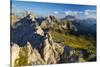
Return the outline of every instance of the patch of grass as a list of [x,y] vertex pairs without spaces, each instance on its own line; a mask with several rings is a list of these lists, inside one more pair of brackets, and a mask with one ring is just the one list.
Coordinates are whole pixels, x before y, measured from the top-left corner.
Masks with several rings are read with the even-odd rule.
[[19,53],[19,58],[15,60],[15,66],[24,66],[28,65],[28,50],[26,46],[22,47],[22,48]]
[[85,49],[89,52],[94,53],[96,53],[96,49],[95,46],[92,45],[94,45],[93,42],[93,41],[96,42],[94,40],[90,39],[88,39],[90,38],[84,35],[82,35],[78,36],[67,33],[68,34],[62,33],[60,33],[56,31],[49,31],[51,34],[54,41],[55,42],[59,42],[63,44],[64,45],[77,49]]

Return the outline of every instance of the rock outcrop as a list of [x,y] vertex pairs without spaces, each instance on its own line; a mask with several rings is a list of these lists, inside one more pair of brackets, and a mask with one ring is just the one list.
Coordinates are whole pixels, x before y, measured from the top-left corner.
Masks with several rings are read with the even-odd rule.
[[[13,44],[12,49],[13,53],[12,54],[12,59],[13,57],[14,56],[13,63],[11,64],[14,64],[15,60],[18,59],[19,56],[20,58],[19,53],[24,47],[26,51],[27,49],[27,53],[28,52],[26,56],[27,56],[28,62],[27,60],[27,64],[32,65],[47,64],[55,64],[60,60],[60,56],[63,52],[63,47],[62,47],[58,44],[53,42],[50,36],[50,34],[49,34],[45,36],[47,36],[47,37],[43,42],[40,50],[35,48],[32,48],[32,46],[28,41],[27,44],[23,47],[18,47],[18,44],[17,46],[16,44],[17,47],[15,47]],[[16,49],[15,51],[14,46],[17,50],[18,51],[16,54]],[[19,62],[19,61],[21,58],[17,61],[18,62]],[[25,53],[21,52],[22,53],[24,54]],[[17,62],[17,66],[18,64]],[[15,57],[14,55],[15,54]]]
[[13,46],[11,48],[11,55],[12,53],[11,57],[11,61],[12,59],[11,65],[14,66],[14,63],[17,58],[19,58],[18,54],[19,55],[20,48],[17,44],[13,44]]
[[44,33],[40,26],[37,26],[36,28],[36,32],[35,33],[40,35],[43,36],[44,36]]
[[35,65],[41,64],[45,64],[45,63],[41,57],[40,53],[39,52],[35,47],[34,50],[29,42],[27,42],[28,54],[28,64]]

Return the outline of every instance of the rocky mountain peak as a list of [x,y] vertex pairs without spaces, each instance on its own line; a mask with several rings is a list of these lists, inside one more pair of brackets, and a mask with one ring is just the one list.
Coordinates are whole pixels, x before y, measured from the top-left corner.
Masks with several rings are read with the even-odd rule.
[[[45,20],[44,18],[40,19],[39,18],[37,19],[29,13],[28,15],[18,21],[12,26],[11,27],[11,41],[12,61],[12,66],[20,66],[31,65],[48,64],[66,63],[73,62],[79,62],[80,60],[80,56],[81,54],[80,49],[74,49],[69,45],[73,45],[74,42],[75,44],[75,47],[80,47],[76,44],[81,44],[81,41],[84,40],[84,39],[81,40],[79,37],[76,39],[75,33],[73,32],[77,31],[79,31],[78,30],[75,24],[73,24],[75,23],[70,21],[65,19],[65,20],[58,22],[56,18],[53,16],[48,16]],[[78,38],[80,42],[79,43],[75,42],[77,40]],[[82,50],[83,52],[89,54],[86,51]],[[40,25],[39,22],[42,22]],[[72,18],[74,17],[70,17],[68,18]],[[82,56],[81,59],[83,59]],[[85,41],[87,42],[86,39]],[[68,42],[66,41],[70,41]],[[67,46],[68,44],[69,46]],[[51,30],[48,30],[49,29]],[[73,34],[74,33],[74,36]],[[60,37],[61,36],[63,37]],[[71,44],[70,42],[71,41]]]

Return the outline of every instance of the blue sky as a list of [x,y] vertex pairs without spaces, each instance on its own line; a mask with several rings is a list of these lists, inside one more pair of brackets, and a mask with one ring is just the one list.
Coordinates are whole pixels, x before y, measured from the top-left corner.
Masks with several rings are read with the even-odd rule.
[[36,15],[43,16],[53,15],[57,17],[63,17],[67,15],[73,15],[77,17],[78,19],[78,17],[83,18],[87,18],[91,17],[92,18],[96,18],[96,6],[90,5],[82,5],[68,4],[64,4],[50,3],[46,3],[34,2],[20,1],[12,1],[12,7],[14,8],[11,8],[15,11],[32,11],[32,13]]

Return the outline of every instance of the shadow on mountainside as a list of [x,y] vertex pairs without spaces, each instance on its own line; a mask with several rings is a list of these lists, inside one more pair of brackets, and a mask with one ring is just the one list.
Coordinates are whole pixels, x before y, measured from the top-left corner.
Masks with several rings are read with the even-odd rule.
[[24,46],[27,42],[30,42],[33,48],[39,48],[40,46],[40,45],[45,38],[42,36],[38,34],[33,33],[36,31],[36,22],[35,21],[31,21],[33,20],[27,17],[25,17],[21,19],[15,23],[15,24],[11,29],[11,34],[10,32],[11,37],[10,41],[11,39],[11,43],[15,43],[19,45],[20,47]]

